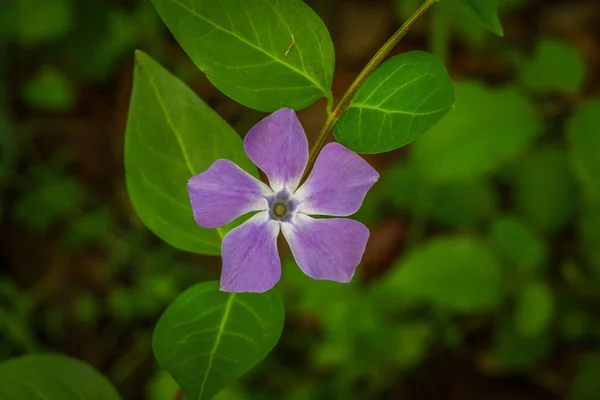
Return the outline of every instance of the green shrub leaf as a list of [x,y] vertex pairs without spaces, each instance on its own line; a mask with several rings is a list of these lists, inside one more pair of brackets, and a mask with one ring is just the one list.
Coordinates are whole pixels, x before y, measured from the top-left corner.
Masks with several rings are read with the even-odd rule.
[[89,365],[81,361],[61,355],[41,354],[34,354],[7,360],[0,364],[0,399],[7,400],[42,399],[47,400],[120,400],[120,397],[110,382]]
[[284,106],[296,109],[306,107],[322,96],[331,97],[330,89],[334,66],[334,53],[333,44],[326,27],[319,17],[301,0],[270,1],[260,0],[153,0],[154,5],[165,23],[186,52],[212,83],[230,98],[246,106],[263,111],[274,111]]
[[194,286],[186,291],[171,304],[160,318],[154,331],[153,350],[159,365],[167,370],[184,391],[186,398],[200,400],[211,399],[222,389],[246,372],[264,358],[278,342],[283,327],[284,313],[281,301],[274,291],[259,294],[253,293],[227,293],[219,291],[217,282],[206,282]]
[[130,198],[137,213],[150,230],[166,242],[182,250],[206,254],[220,254],[221,239],[229,228],[205,229],[198,226],[194,220],[186,187],[187,182],[192,176],[204,171],[219,158],[229,159],[253,175],[257,176],[256,169],[244,153],[241,139],[236,132],[191,90],[147,55],[137,51],[135,73],[125,141],[125,160],[126,180]]
[[454,100],[453,87],[443,63],[433,55],[419,50],[395,56],[383,63],[364,83],[359,89],[346,110],[334,126],[334,134],[337,140],[348,148],[360,153],[379,153],[389,151],[405,145],[421,135],[438,122],[452,107]]

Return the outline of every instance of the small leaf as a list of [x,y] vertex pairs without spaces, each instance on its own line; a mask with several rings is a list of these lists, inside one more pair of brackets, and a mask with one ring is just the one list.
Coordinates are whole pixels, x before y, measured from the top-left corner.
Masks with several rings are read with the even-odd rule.
[[598,157],[598,149],[600,149],[600,136],[597,129],[600,125],[600,100],[594,100],[589,100],[581,106],[571,117],[568,122],[567,131],[569,142],[569,154],[574,171],[577,177],[582,184],[585,193],[589,201],[597,204],[600,200],[600,157]]
[[236,132],[191,90],[143,52],[137,52],[135,73],[125,141],[125,164],[126,178],[129,195],[135,209],[142,220],[155,234],[168,243],[182,250],[205,254],[220,254],[221,239],[228,228],[206,229],[199,227],[194,220],[186,187],[187,182],[192,176],[204,171],[219,158],[229,159],[253,175],[257,176],[256,169],[244,153],[241,139]]
[[360,87],[346,110],[334,126],[334,133],[337,140],[348,148],[360,153],[379,153],[389,151],[404,146],[424,133],[435,124],[451,109],[454,102],[454,94],[453,87],[443,63],[433,55],[419,50],[395,56],[383,63]]
[[525,216],[541,228],[552,232],[561,228],[569,221],[575,210],[577,199],[577,188],[570,170],[568,157],[564,149],[551,143],[540,148],[522,160],[516,169],[514,178],[516,187],[515,196],[516,208]]
[[527,87],[537,92],[554,92],[575,93],[581,86],[585,77],[585,65],[583,57],[575,47],[557,40],[549,39],[543,39],[538,44],[533,59],[520,69],[520,80]]
[[480,22],[490,30],[499,36],[504,36],[504,31],[500,22],[498,14],[500,0],[455,0],[464,8],[474,16]]
[[527,271],[532,271],[542,267],[546,258],[546,249],[540,238],[521,221],[517,218],[504,216],[494,221],[491,229],[490,238],[491,243],[507,267]]
[[263,111],[274,111],[285,106],[295,109],[306,107],[321,97],[331,97],[330,89],[334,65],[334,55],[333,44],[326,27],[319,17],[301,0],[272,1],[268,0],[153,0],[154,5],[167,26],[189,56],[217,88],[234,100],[248,107]]
[[540,335],[527,337],[520,334],[517,329],[512,320],[507,320],[503,321],[497,321],[493,334],[492,355],[495,366],[506,372],[520,372],[530,370],[538,363],[548,356],[551,347],[550,336],[545,333]]
[[277,294],[272,291],[260,294],[250,293],[227,293],[219,291],[217,282],[206,282],[194,286],[186,291],[171,304],[160,318],[154,331],[153,350],[158,363],[170,373],[183,390],[187,399],[203,400],[212,398],[222,389],[238,378],[263,359],[277,343],[282,331],[284,319],[283,307]]
[[48,400],[117,400],[121,398],[109,381],[89,365],[81,361],[61,355],[37,354],[10,359],[0,364],[0,399],[7,400],[41,399]]
[[544,333],[552,317],[554,305],[552,294],[544,282],[540,281],[535,281],[523,287],[517,298],[517,306],[515,316],[515,323],[517,331],[524,337],[530,337],[539,335]]
[[75,23],[74,12],[75,8],[71,0],[16,0],[7,6],[7,10],[0,10],[0,14],[7,13],[7,22],[13,26],[14,32],[20,42],[24,45],[32,45],[51,41],[63,37],[71,31]]
[[600,279],[600,207],[591,208],[584,211],[579,223],[579,243],[581,244],[589,262],[593,268],[596,277]]
[[512,89],[490,89],[474,82],[456,84],[456,108],[444,119],[413,145],[413,155],[415,164],[425,177],[433,181],[448,182],[481,178],[495,171],[507,161],[515,157],[525,149],[539,132],[540,122],[532,107],[527,100]]
[[73,107],[75,101],[72,87],[66,76],[57,69],[47,66],[40,69],[31,80],[26,83],[23,89],[23,97],[26,103],[31,107],[42,110],[53,111],[64,111]]
[[390,301],[394,301],[394,297],[401,297],[428,302],[437,307],[458,312],[477,312],[490,309],[498,305],[502,297],[500,282],[500,267],[492,252],[487,248],[485,244],[474,238],[468,237],[446,237],[434,240],[414,250],[396,265],[392,273],[382,284],[381,290],[389,292]]
[[600,355],[594,355],[586,358],[582,361],[575,376],[569,400],[596,400],[600,391],[600,379],[597,378],[600,376]]

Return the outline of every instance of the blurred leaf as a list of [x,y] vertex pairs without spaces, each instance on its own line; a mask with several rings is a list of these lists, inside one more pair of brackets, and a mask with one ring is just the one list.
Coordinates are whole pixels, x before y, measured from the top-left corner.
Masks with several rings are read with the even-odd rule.
[[32,45],[46,43],[62,37],[68,34],[72,29],[74,24],[73,5],[72,0],[14,0],[2,13],[6,12],[6,20],[13,25],[14,32],[20,42],[24,45]]
[[84,214],[82,216],[73,218],[65,234],[65,239],[66,243],[73,247],[78,248],[88,245],[100,242],[105,238],[110,235],[110,231],[113,217],[111,210],[107,207],[103,207]]
[[575,47],[566,43],[556,40],[548,38],[543,38],[538,43],[533,58],[527,63],[519,69],[521,83],[527,87],[537,92],[555,92],[573,93],[579,90],[585,78],[585,65],[583,57]]
[[47,400],[85,400],[90,399],[119,400],[120,397],[110,382],[89,365],[81,361],[61,355],[38,354],[24,356],[8,360],[0,364],[0,398],[7,400],[42,399]]
[[600,379],[597,378],[600,376],[600,356],[598,355],[588,357],[581,363],[575,376],[569,399],[572,400],[596,400],[600,391]]
[[494,331],[492,347],[492,357],[495,367],[507,372],[520,372],[532,369],[535,365],[543,360],[549,354],[550,348],[550,337],[548,333],[543,333],[539,335],[526,337],[521,335],[511,320],[505,321],[497,321]]
[[538,226],[551,232],[561,229],[570,219],[576,207],[576,186],[569,165],[568,157],[565,151],[556,145],[546,145],[524,158],[515,172],[515,181],[516,187],[515,200],[517,209],[525,216]]
[[348,107],[334,126],[334,133],[337,140],[345,146],[359,153],[379,153],[389,151],[405,145],[421,135],[438,122],[452,107],[454,100],[453,87],[443,63],[436,57],[426,52],[414,51],[395,56],[384,62],[360,87]]
[[173,378],[164,370],[160,369],[155,373],[146,386],[147,400],[173,400],[176,393],[179,387]]
[[600,100],[594,99],[586,102],[579,107],[570,118],[568,122],[567,131],[569,142],[569,155],[576,175],[583,185],[585,193],[590,201],[596,204],[600,204],[600,157],[598,157],[598,149],[600,149],[600,136],[597,129],[600,125]]
[[433,328],[430,324],[422,322],[401,323],[394,327],[393,338],[393,342],[388,350],[396,365],[401,368],[409,368],[413,367],[423,360],[426,355],[431,341],[434,334]]
[[277,2],[254,0],[228,0],[216,2],[212,0],[191,1],[169,0],[152,0],[155,6],[167,26],[189,56],[219,90],[237,102],[254,109],[271,112],[283,107],[298,109],[304,108],[323,96],[331,98],[331,86],[334,64],[334,53],[333,44],[325,25],[314,11],[301,0],[289,0]]
[[491,228],[490,237],[491,244],[499,254],[504,264],[508,267],[526,271],[532,271],[537,270],[543,267],[546,260],[546,249],[543,243],[538,236],[521,221],[517,218],[508,216],[504,216],[495,220]]
[[389,301],[394,302],[396,298],[407,298],[428,302],[441,309],[458,312],[477,312],[494,308],[502,300],[500,267],[492,252],[479,240],[469,237],[441,237],[414,249],[395,265],[389,276],[385,277],[379,289],[384,291],[389,297]]
[[73,305],[75,313],[79,321],[83,322],[84,324],[94,326],[98,321],[101,313],[100,306],[98,300],[94,297],[92,293],[88,292],[84,292],[78,295]]
[[154,331],[153,350],[158,363],[171,374],[184,391],[187,398],[202,400],[211,398],[263,359],[277,343],[282,331],[284,319],[283,307],[279,298],[273,291],[259,294],[255,293],[227,293],[219,291],[217,282],[206,282],[194,286],[186,291],[169,306],[158,322]]
[[125,163],[127,187],[131,201],[139,216],[152,232],[171,245],[182,250],[205,254],[220,254],[221,239],[229,228],[208,229],[200,228],[194,220],[186,187],[186,183],[192,176],[204,171],[219,158],[228,159],[257,177],[257,170],[244,153],[241,139],[233,129],[191,90],[143,52],[137,51],[136,56],[136,66],[125,143]]
[[517,306],[515,316],[515,322],[516,328],[519,334],[525,337],[537,336],[545,332],[552,318],[554,309],[554,301],[550,290],[543,281],[534,281],[523,287],[517,297]]
[[481,23],[487,28],[499,36],[503,36],[504,32],[498,16],[499,0],[454,0],[474,16]]
[[456,84],[456,107],[443,120],[412,145],[415,164],[425,177],[433,181],[446,182],[475,179],[494,172],[505,162],[516,156],[526,148],[538,133],[540,125],[539,120],[528,101],[512,89],[490,89],[474,82]]
[[577,307],[569,306],[568,304],[558,303],[557,306],[562,306],[560,311],[559,320],[557,324],[563,339],[568,342],[576,342],[585,337],[590,327],[590,318],[585,311]]
[[491,215],[496,207],[496,198],[493,188],[489,182],[483,181],[473,181],[435,184],[423,179],[414,166],[403,163],[398,163],[382,174],[382,178],[375,189],[382,199],[388,202],[400,211],[419,213],[434,221],[445,225],[463,228],[468,227],[473,227],[483,219]]
[[585,253],[594,270],[596,277],[600,277],[600,207],[595,208],[591,208],[584,211],[579,224],[579,242],[582,246]]
[[14,205],[13,214],[16,221],[24,224],[34,229],[46,229],[60,220],[69,217],[80,209],[84,196],[84,191],[76,180],[44,165],[39,169],[33,169],[33,176],[28,177],[26,190]]
[[23,98],[27,105],[33,108],[48,111],[65,111],[73,107],[75,100],[73,90],[70,83],[66,77],[61,71],[49,66],[45,66],[38,70],[31,80],[26,83],[23,89]]

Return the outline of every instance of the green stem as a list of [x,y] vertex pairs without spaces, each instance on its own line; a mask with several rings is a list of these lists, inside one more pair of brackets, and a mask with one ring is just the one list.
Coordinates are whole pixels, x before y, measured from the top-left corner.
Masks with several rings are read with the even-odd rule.
[[[308,173],[312,168],[318,154],[324,145],[333,127],[348,106],[358,89],[376,68],[388,55],[413,26],[437,0],[427,0],[401,27],[378,51],[363,69],[349,87],[336,107],[329,113],[326,121],[322,128],[318,137],[309,154],[308,164],[302,180],[306,179]],[[328,107],[332,106],[329,103]]]

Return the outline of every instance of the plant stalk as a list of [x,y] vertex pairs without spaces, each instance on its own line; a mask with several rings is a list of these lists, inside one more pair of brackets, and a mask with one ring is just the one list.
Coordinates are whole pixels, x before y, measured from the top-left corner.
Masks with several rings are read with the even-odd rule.
[[371,74],[391,52],[402,38],[404,38],[409,31],[413,26],[427,11],[437,0],[427,0],[388,40],[377,52],[367,64],[352,83],[332,112],[328,113],[327,119],[321,130],[317,139],[310,151],[307,167],[302,178],[302,182],[306,179],[316,160],[318,154],[326,142],[329,135],[338,119],[347,108],[358,89]]

